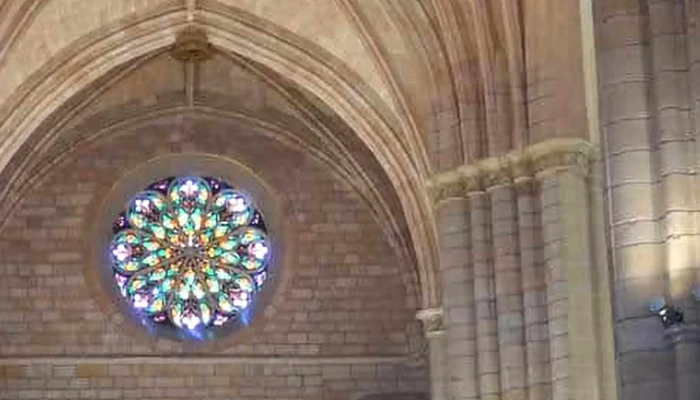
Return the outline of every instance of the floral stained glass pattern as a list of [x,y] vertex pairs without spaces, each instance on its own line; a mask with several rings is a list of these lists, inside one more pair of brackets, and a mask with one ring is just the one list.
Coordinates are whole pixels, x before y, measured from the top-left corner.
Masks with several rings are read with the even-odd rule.
[[259,212],[255,209],[247,196],[231,187],[222,180],[204,177],[177,177],[158,181],[133,197],[124,212],[120,214],[114,223],[109,255],[114,278],[120,292],[139,314],[147,316],[154,322],[192,331],[223,325],[240,317],[250,306],[256,293],[261,289],[266,280],[270,248],[265,225]]

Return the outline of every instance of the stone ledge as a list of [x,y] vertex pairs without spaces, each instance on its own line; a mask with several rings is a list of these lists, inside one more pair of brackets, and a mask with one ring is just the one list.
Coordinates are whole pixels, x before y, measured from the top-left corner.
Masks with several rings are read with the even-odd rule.
[[50,365],[55,364],[59,365],[74,364],[86,365],[92,370],[96,365],[98,369],[103,366],[115,364],[157,364],[161,365],[184,364],[204,365],[221,364],[284,365],[292,364],[297,365],[324,365],[347,364],[355,365],[372,364],[400,364],[414,360],[408,356],[325,356],[292,357],[286,356],[148,356],[118,356],[114,355],[92,356],[67,356],[17,357],[0,357],[0,366],[6,369],[10,366],[23,365],[46,364]]

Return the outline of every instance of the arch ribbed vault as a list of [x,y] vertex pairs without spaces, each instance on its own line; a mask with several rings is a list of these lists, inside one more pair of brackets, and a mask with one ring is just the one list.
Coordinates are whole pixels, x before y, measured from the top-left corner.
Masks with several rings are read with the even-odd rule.
[[[197,26],[205,30],[219,54],[237,64],[263,68],[262,75],[283,77],[286,95],[293,100],[301,94],[313,107],[302,107],[300,120],[315,123],[328,139],[339,125],[349,129],[375,162],[380,165],[401,205],[391,215],[395,231],[404,230],[420,277],[425,305],[436,304],[436,234],[425,183],[433,174],[522,148],[552,136],[586,137],[582,88],[571,87],[570,75],[580,73],[578,9],[573,2],[547,8],[546,2],[431,0],[404,1],[304,0],[167,0],[94,2],[86,0],[21,2],[0,1],[0,98],[0,168],[6,168],[26,143],[42,139],[47,121],[68,121],[121,76],[168,49],[184,26]],[[364,157],[347,164],[345,174],[362,176]],[[330,163],[338,162],[341,146],[326,154]],[[555,49],[573,49],[564,58]],[[14,180],[12,171],[2,172],[5,179]],[[150,97],[146,86],[139,93],[144,99]],[[328,117],[334,121],[319,122],[320,117]]]

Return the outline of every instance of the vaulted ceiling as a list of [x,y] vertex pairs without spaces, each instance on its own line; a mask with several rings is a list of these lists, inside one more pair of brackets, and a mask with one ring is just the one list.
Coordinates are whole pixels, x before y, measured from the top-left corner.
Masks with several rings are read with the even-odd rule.
[[[0,212],[7,213],[26,187],[77,146],[97,136],[111,134],[132,124],[159,118],[196,118],[238,120],[324,163],[365,197],[408,264],[415,266],[422,288],[424,305],[433,305],[438,297],[434,273],[437,266],[436,234],[426,182],[432,175],[484,157],[502,154],[554,135],[581,136],[582,98],[560,90],[562,70],[568,75],[580,73],[580,48],[553,39],[566,30],[579,30],[576,2],[531,1],[525,6],[518,0],[169,0],[0,0],[0,196]],[[182,28],[195,26],[205,31],[216,52],[212,58],[189,67],[168,53]],[[563,58],[552,53],[552,49],[572,53]],[[539,26],[526,32],[525,26]]]

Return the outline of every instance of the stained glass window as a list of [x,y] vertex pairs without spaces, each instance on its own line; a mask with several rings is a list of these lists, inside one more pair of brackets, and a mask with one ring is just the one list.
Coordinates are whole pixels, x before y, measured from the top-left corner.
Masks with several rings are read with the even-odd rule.
[[138,314],[158,324],[164,324],[187,331],[196,331],[224,325],[238,319],[251,305],[256,294],[266,282],[270,246],[264,221],[247,196],[219,179],[207,177],[171,177],[154,183],[133,197],[125,210],[115,219],[109,251],[109,257],[116,286],[122,295]]

